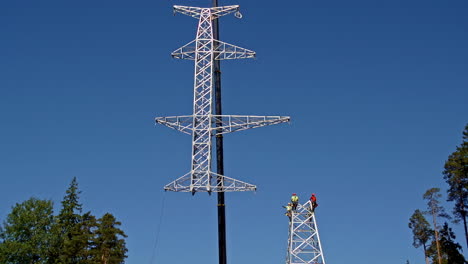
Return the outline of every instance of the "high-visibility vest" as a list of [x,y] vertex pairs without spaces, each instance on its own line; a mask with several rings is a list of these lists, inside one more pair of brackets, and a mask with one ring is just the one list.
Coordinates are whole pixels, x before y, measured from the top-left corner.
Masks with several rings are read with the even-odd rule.
[[289,211],[293,210],[292,209],[292,207],[288,205],[287,207],[286,205],[286,210]]
[[298,196],[292,196],[291,199],[292,202],[298,202],[299,198]]

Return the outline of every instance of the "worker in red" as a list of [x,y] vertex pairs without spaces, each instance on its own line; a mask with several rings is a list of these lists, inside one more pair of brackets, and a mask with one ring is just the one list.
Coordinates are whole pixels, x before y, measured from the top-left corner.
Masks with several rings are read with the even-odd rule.
[[317,199],[314,193],[313,193],[310,198],[311,205],[312,209],[312,212],[314,212],[316,207],[318,207]]

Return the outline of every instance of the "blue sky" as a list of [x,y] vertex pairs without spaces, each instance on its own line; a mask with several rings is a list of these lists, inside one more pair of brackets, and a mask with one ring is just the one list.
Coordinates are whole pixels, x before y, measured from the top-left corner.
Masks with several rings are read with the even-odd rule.
[[[430,187],[445,187],[441,173],[445,159],[461,141],[461,133],[468,120],[468,41],[467,2],[463,0],[443,1],[408,0],[404,1],[238,1],[220,1],[221,5],[240,4],[243,15],[241,21],[230,15],[221,19],[221,40],[257,51],[257,59],[222,62],[224,114],[291,115],[292,123],[229,134],[225,138],[225,175],[258,185],[257,193],[227,193],[228,263],[280,263],[284,262],[287,239],[287,220],[281,207],[295,191],[304,201],[313,191],[318,197],[317,218],[326,261],[331,264],[357,262],[366,264],[423,263],[422,250],[414,249],[407,222],[414,209],[426,207],[421,195]],[[217,263],[216,196],[164,193],[162,186],[189,171],[191,137],[154,124],[153,117],[192,114],[193,62],[172,60],[169,53],[194,38],[197,20],[181,15],[173,16],[171,5],[209,6],[210,1],[181,0],[177,1],[88,1],[0,1],[0,178],[0,221],[4,220],[12,205],[32,196],[54,200],[57,208],[71,179],[76,176],[79,181],[84,208],[99,216],[111,211],[123,224],[129,250],[127,263]],[[460,239],[462,229],[455,226]]]

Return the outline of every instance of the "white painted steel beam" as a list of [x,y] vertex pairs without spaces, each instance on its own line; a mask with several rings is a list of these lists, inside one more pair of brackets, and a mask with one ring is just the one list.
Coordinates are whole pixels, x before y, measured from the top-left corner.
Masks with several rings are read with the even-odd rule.
[[[290,117],[284,116],[258,116],[236,115],[212,115],[211,120],[212,124],[216,124],[217,121],[221,125],[217,127],[212,126],[210,129],[212,136],[219,134],[225,134],[233,132],[271,125],[288,122],[290,121]],[[160,117],[155,119],[156,123],[164,125],[187,134],[192,134],[193,130],[193,115],[188,116]]]

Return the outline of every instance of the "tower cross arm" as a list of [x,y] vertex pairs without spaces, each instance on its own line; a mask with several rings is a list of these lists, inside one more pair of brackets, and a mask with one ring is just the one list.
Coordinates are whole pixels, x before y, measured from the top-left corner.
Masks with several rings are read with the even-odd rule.
[[196,7],[182,6],[178,5],[174,5],[173,7],[174,13],[179,13],[199,19],[201,14],[201,10],[204,8]]
[[223,16],[231,13],[238,12],[239,12],[239,5],[229,5],[231,6],[227,6],[215,7],[211,8],[213,17],[215,18]]
[[193,7],[188,6],[174,5],[174,13],[180,13],[194,18],[199,19],[203,10],[210,9],[213,20],[214,19],[231,13],[240,11],[239,10],[239,5],[235,5],[218,7],[207,8]]
[[192,134],[193,128],[193,115],[186,115],[184,116],[180,116],[158,117],[154,119],[157,124],[161,124],[173,129],[180,131],[186,134]]
[[178,59],[195,60],[196,58],[196,40],[194,40],[190,42],[179,48],[171,53],[171,56],[174,58]]
[[[253,51],[224,42],[216,40],[213,40],[214,52],[214,59],[217,60],[238,59],[242,59],[255,58],[256,53]],[[181,47],[171,53],[172,57],[177,59],[196,60],[196,40],[194,40]]]
[[227,43],[220,41],[216,40],[214,41],[215,51],[214,49],[215,56],[215,60],[237,59],[240,59],[255,58],[256,54],[255,52],[244,48],[240,47]]
[[213,115],[213,119],[212,122],[216,123],[218,126],[213,128],[214,132],[216,132],[212,134],[224,134],[244,130],[261,127],[288,122],[290,122],[290,116],[263,116],[241,115]]
[[164,188],[165,191],[182,192],[191,192],[193,195],[197,192],[229,192],[252,191],[256,191],[257,187],[255,185],[251,184],[209,171],[201,174],[195,174],[199,177],[192,177],[193,172],[188,173],[168,184]]

